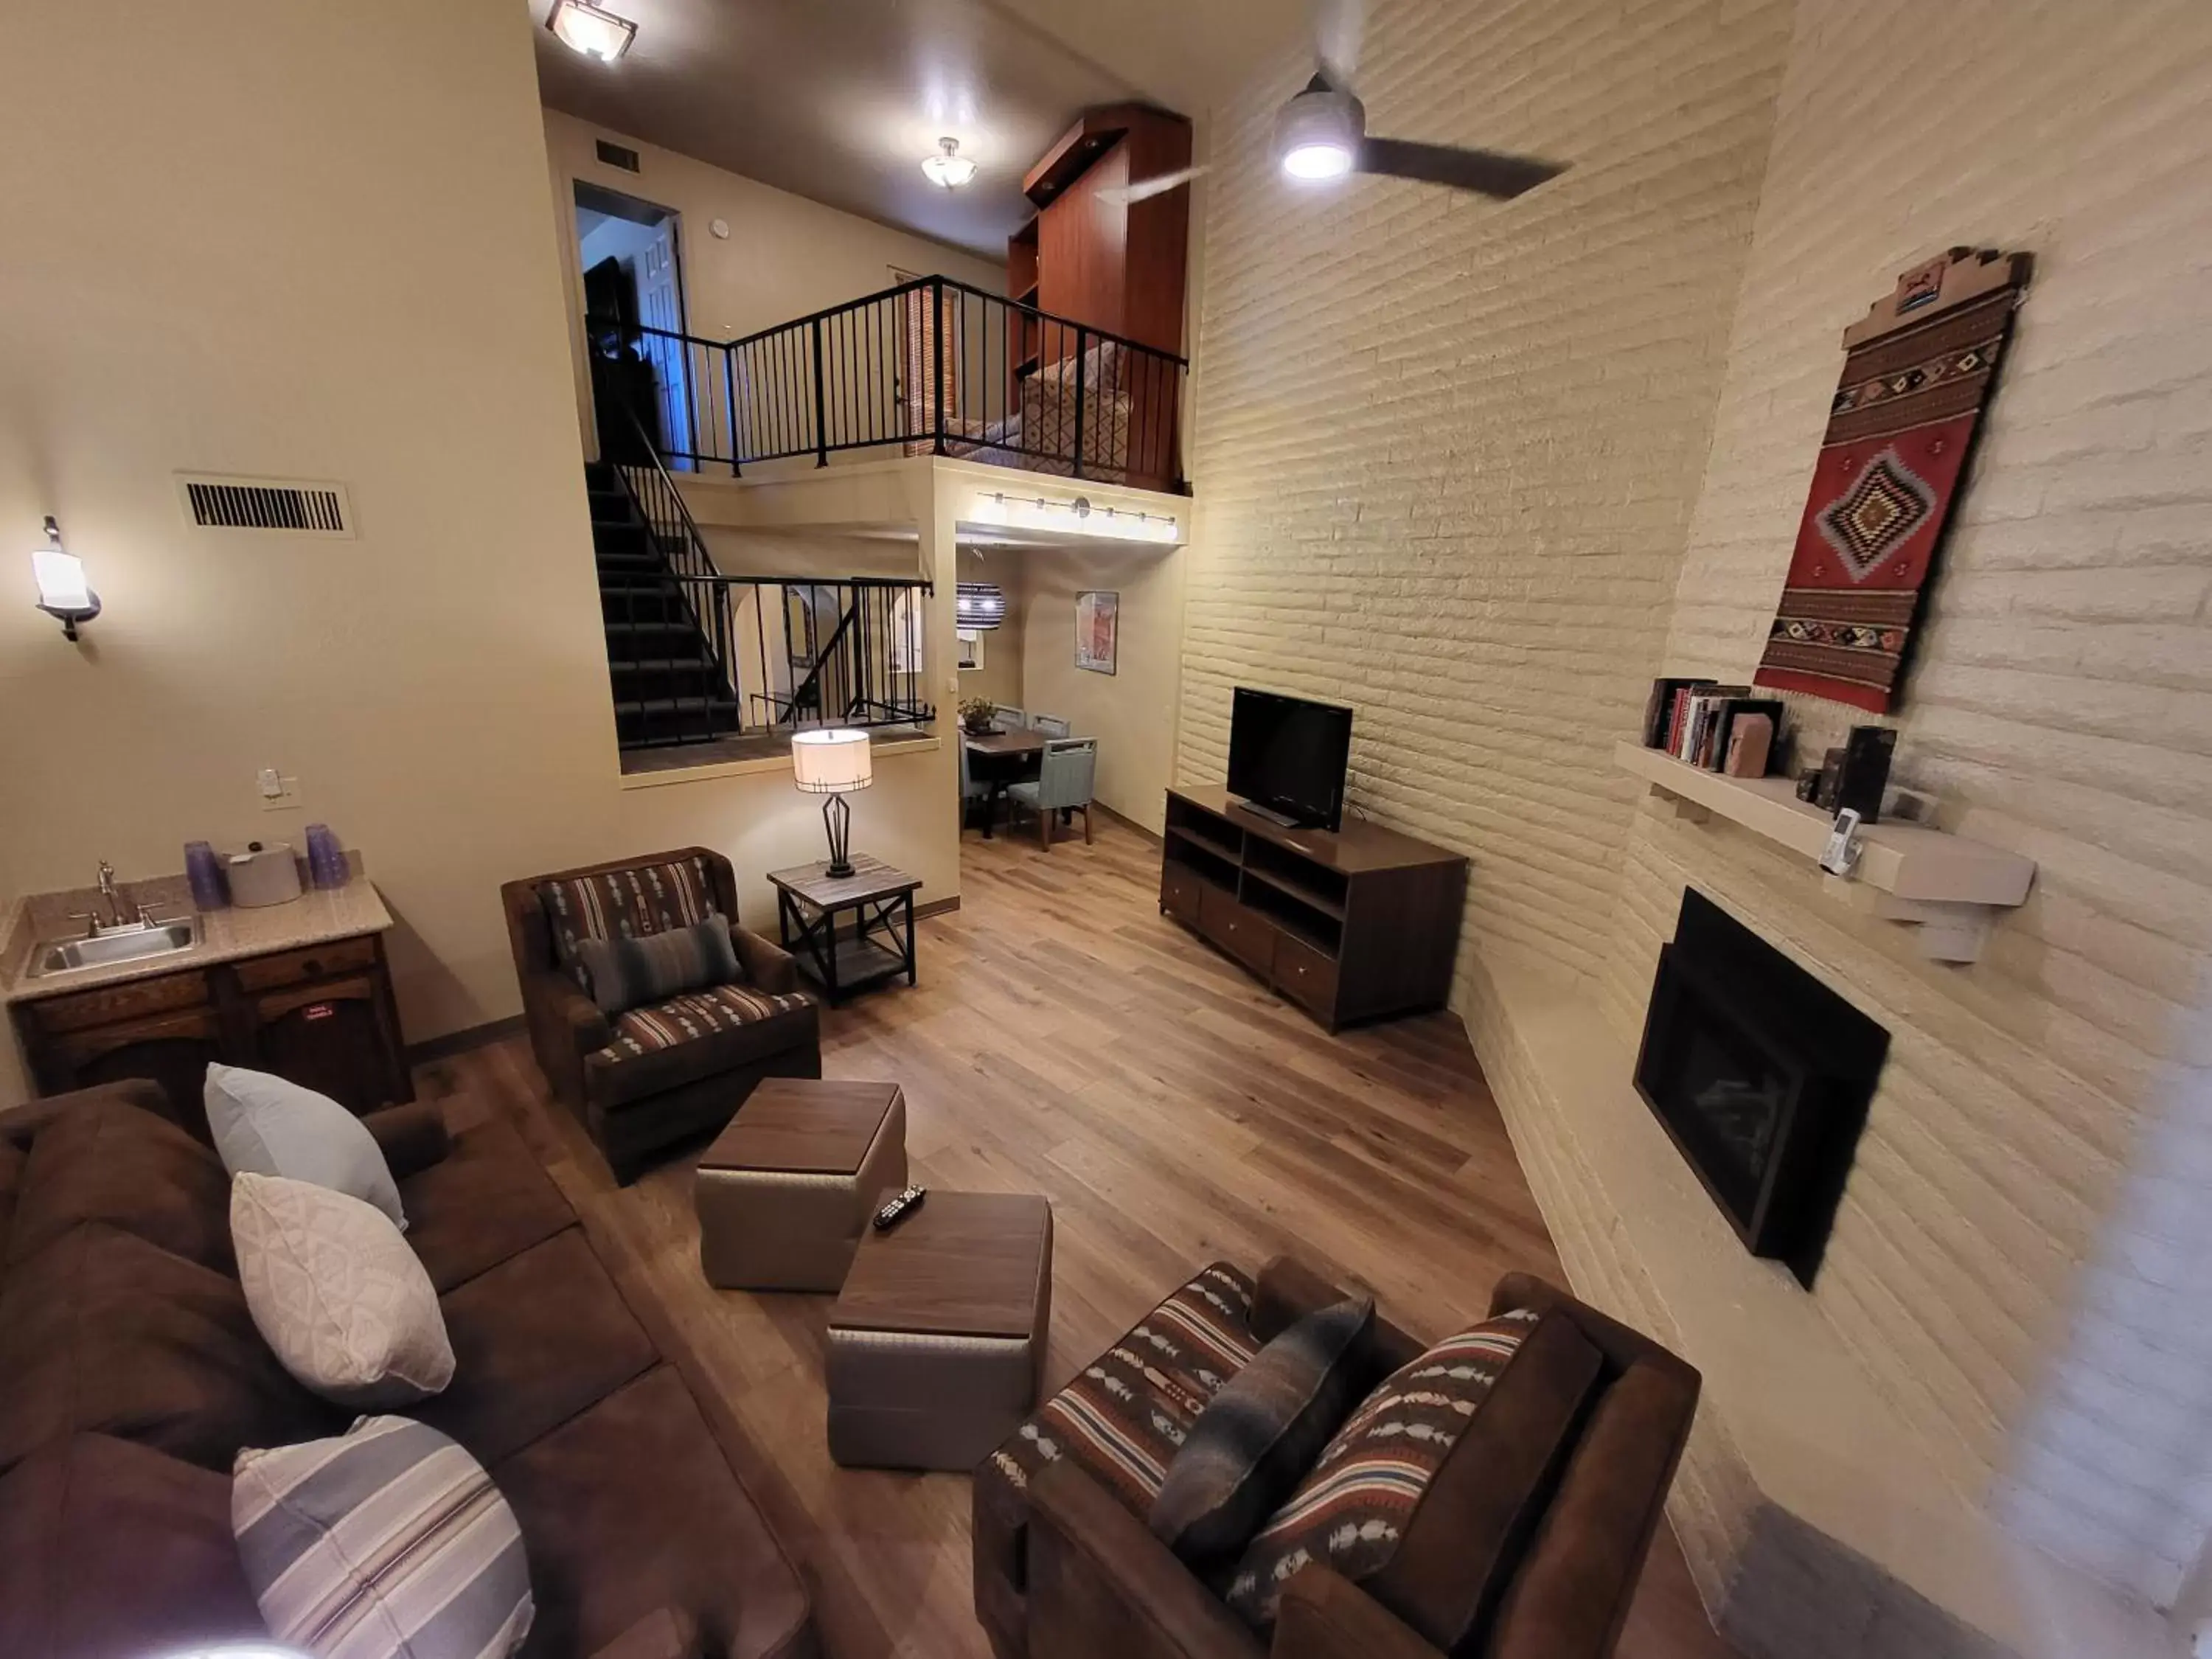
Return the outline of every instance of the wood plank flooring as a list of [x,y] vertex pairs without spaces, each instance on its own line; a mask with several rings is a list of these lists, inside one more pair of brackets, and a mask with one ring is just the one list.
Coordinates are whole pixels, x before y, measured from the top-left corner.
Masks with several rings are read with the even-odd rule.
[[[1254,1268],[1277,1251],[1296,1250],[1340,1282],[1370,1286],[1389,1317],[1425,1336],[1480,1316],[1494,1279],[1513,1267],[1561,1277],[1550,1243],[1459,1022],[1441,1015],[1331,1037],[1157,912],[1158,847],[1103,815],[1095,842],[964,838],[962,909],[921,922],[920,986],[878,990],[825,1017],[824,1069],[829,1077],[897,1079],[906,1094],[912,1179],[939,1188],[1042,1192],[1056,1211],[1055,1283],[1047,1385],[1056,1388],[1202,1262],[1222,1256]],[[814,1583],[825,1644],[833,1659],[987,1655],[970,1605],[967,1477],[837,1470],[825,1453],[822,1372],[827,1297],[714,1291],[700,1277],[689,1162],[672,1163],[627,1190],[616,1188],[574,1121],[549,1099],[521,1037],[424,1066],[417,1082],[459,1120],[492,1110],[515,1119],[592,1230],[639,1263],[759,1457],[744,1474]],[[1662,1534],[1620,1650],[1626,1659],[1714,1659],[1729,1652],[1708,1627],[1671,1535]]]

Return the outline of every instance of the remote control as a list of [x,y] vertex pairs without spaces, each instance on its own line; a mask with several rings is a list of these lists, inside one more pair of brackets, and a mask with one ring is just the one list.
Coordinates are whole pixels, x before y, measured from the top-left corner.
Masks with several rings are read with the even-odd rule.
[[927,1196],[927,1189],[920,1186],[910,1186],[894,1196],[877,1211],[872,1219],[873,1228],[879,1232],[889,1231],[907,1215],[921,1206]]

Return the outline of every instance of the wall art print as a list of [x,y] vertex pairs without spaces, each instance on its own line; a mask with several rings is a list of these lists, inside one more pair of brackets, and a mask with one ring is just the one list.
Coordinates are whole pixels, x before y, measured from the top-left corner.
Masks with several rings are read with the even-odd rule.
[[2030,270],[2028,255],[1960,248],[1902,273],[1894,290],[1843,335],[1846,360],[1816,465],[1780,604],[1754,679],[1757,684],[1826,697],[1880,714],[1895,707],[1921,607]]
[[1076,604],[1074,665],[1079,669],[1109,675],[1115,675],[1118,642],[1118,591],[1083,591],[1077,595]]

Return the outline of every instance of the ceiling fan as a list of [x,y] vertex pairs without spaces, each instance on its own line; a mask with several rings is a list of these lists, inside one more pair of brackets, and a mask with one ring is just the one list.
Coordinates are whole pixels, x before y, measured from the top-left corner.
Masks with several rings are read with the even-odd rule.
[[[1358,28],[1356,3],[1326,8],[1318,21],[1316,54],[1320,66],[1308,84],[1285,104],[1276,119],[1274,153],[1285,173],[1297,179],[1324,180],[1357,173],[1436,184],[1502,200],[1511,199],[1563,173],[1566,164],[1501,152],[1377,137],[1367,133],[1364,106],[1351,89]],[[1146,179],[1101,195],[1124,204],[1139,202],[1182,186],[1207,170],[1203,165]]]

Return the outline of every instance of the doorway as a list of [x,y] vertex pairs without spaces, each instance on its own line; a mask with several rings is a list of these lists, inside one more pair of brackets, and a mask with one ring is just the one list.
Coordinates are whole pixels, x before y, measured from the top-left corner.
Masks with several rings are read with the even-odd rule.
[[582,280],[599,453],[604,459],[643,461],[647,445],[672,469],[690,470],[696,465],[698,447],[682,277],[679,216],[674,210],[580,180],[574,185],[578,258]]

